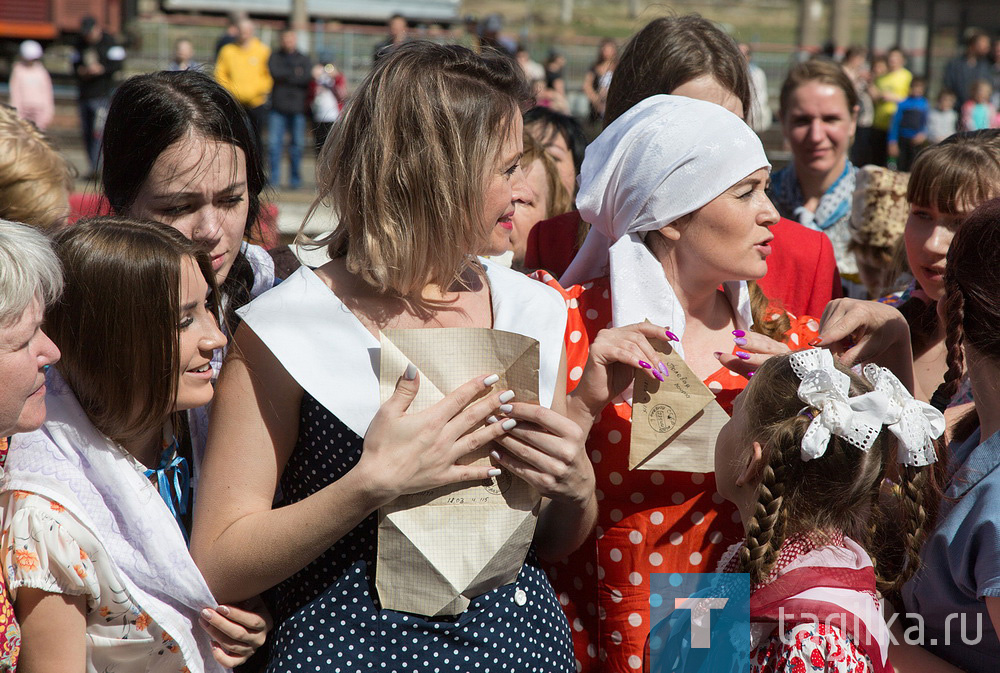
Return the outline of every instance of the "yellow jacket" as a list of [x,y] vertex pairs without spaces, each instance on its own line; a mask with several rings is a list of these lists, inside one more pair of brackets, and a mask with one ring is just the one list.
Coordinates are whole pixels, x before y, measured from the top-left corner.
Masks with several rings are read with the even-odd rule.
[[255,108],[265,104],[273,86],[273,81],[268,68],[268,61],[272,50],[255,37],[245,47],[235,43],[227,44],[220,50],[215,67],[215,78],[225,88],[243,105],[248,108]]

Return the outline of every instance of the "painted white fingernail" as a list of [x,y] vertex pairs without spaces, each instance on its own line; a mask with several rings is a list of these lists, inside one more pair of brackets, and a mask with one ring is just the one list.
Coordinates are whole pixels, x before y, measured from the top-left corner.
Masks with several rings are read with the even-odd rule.
[[499,396],[499,401],[502,403],[506,403],[511,401],[515,396],[514,392],[512,390],[508,390],[504,392]]
[[506,431],[508,431],[515,427],[517,423],[515,419],[508,419],[502,422],[501,427]]
[[488,424],[492,424],[497,423],[499,419],[495,416],[491,415],[487,417],[486,421]]
[[403,377],[406,381],[407,380],[411,381],[415,379],[417,374],[417,370],[416,366],[411,362],[406,368]]
[[488,476],[491,477],[495,477],[500,476],[501,472],[501,470],[497,468],[493,468],[488,471]]
[[499,381],[499,375],[493,374],[485,378],[483,382],[484,386],[488,387],[493,385]]
[[495,450],[490,451],[490,455],[493,459],[498,461],[500,460],[500,456],[498,452]]
[[509,404],[503,404],[499,407],[499,411],[502,413],[511,413],[513,409],[513,406]]

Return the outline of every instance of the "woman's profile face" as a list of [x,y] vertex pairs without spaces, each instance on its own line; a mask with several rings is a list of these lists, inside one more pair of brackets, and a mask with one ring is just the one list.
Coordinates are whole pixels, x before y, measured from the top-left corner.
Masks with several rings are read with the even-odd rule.
[[782,121],[783,132],[791,147],[795,169],[799,172],[806,171],[824,176],[833,171],[843,171],[850,144],[856,130],[856,112],[849,109],[845,92],[837,86],[818,81],[809,81],[798,87],[790,96],[788,108],[784,113]]
[[750,280],[762,278],[767,272],[766,258],[771,254],[770,242],[775,238],[768,228],[778,222],[780,216],[765,193],[769,180],[768,168],[761,168],[737,183],[681,222],[672,224],[662,230],[669,239],[668,229],[675,229],[677,259],[683,269],[696,270],[708,284],[712,285],[731,280]]
[[484,212],[482,218],[489,230],[484,254],[499,255],[511,249],[511,236],[514,226],[515,202],[531,201],[533,197],[519,162],[523,152],[523,124],[520,114],[515,114],[500,151],[499,160],[491,168],[487,175],[484,197]]
[[42,330],[43,306],[41,301],[35,300],[24,312],[19,319],[11,324],[0,325],[0,386],[0,438],[16,433],[34,431],[44,422],[46,413],[45,400],[45,367],[59,360],[60,351]]
[[217,282],[220,286],[227,277],[240,250],[249,212],[246,160],[243,150],[231,144],[189,134],[165,149],[156,160],[128,213],[129,216],[162,222],[178,230],[191,240],[201,243],[210,254]]
[[220,330],[214,314],[209,305],[209,286],[195,260],[189,256],[181,260],[181,274],[179,291],[180,311],[178,318],[179,340],[178,357],[179,367],[176,399],[174,411],[181,411],[205,405],[212,399],[214,391],[212,383],[213,373],[210,364],[214,350],[225,346],[227,339]]

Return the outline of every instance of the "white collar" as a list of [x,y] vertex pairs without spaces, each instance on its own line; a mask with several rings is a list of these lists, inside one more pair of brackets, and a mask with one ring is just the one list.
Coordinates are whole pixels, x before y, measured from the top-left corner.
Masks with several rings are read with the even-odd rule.
[[[253,330],[301,387],[360,436],[364,436],[379,405],[380,346],[378,341],[318,276],[310,269],[302,267],[277,286],[238,311],[246,325]],[[521,274],[481,258],[490,285],[495,329],[517,333],[536,339],[540,345],[539,376],[539,401],[545,406],[552,405],[562,353],[566,319],[566,304],[556,291]]]

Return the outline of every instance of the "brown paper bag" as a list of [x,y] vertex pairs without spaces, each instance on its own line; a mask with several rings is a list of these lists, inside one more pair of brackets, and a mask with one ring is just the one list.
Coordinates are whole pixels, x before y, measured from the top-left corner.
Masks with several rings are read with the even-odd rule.
[[633,397],[629,469],[662,470],[706,473],[714,471],[714,452],[716,436],[730,417],[715,400],[715,396],[691,370],[675,350],[668,344],[661,342],[653,344],[662,355],[661,359],[670,371],[670,376],[662,383],[645,376],[636,376]]
[[[500,476],[483,483],[448,486],[400,497],[379,510],[376,586],[383,608],[429,616],[457,615],[465,610],[472,598],[515,580],[522,566],[534,532],[540,500],[537,491],[505,470]],[[526,336],[484,328],[448,328],[444,329],[388,329],[381,334],[380,391],[383,403],[393,392],[398,378],[412,362],[421,374],[419,392],[409,409],[410,414],[426,409],[475,376],[494,373],[501,377],[494,390],[512,389],[518,402],[538,402],[539,342]],[[467,456],[469,464],[490,465],[489,445]]]

